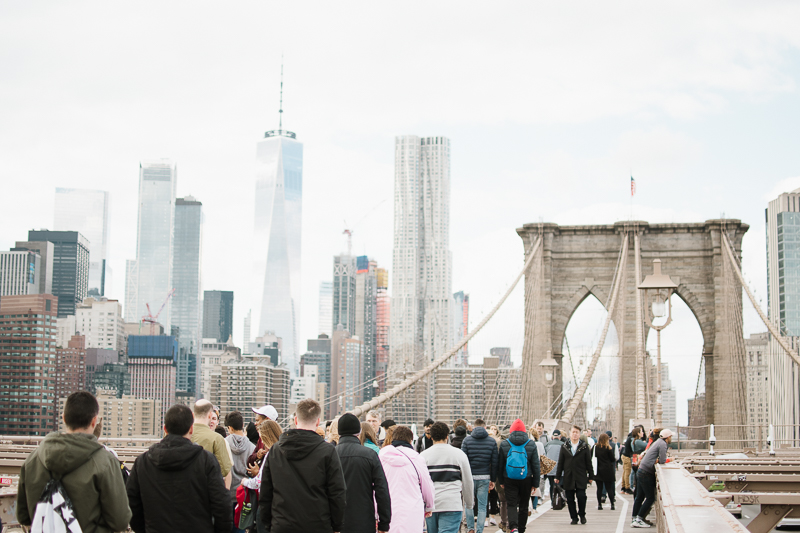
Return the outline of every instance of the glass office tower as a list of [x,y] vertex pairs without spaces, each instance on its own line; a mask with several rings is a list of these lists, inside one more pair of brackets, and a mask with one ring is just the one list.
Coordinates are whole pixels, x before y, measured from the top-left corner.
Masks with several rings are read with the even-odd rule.
[[78,231],[89,241],[89,258],[90,262],[89,271],[88,296],[104,296],[107,277],[108,226],[109,196],[108,191],[64,188],[56,188],[54,218],[54,231]]
[[65,231],[31,230],[28,234],[28,242],[42,242],[47,241],[53,243],[52,294],[58,297],[58,317],[61,318],[75,314],[76,306],[81,303],[87,295],[89,274],[89,242],[82,234],[76,231]]
[[253,307],[260,316],[252,323],[257,324],[256,336],[260,336],[269,330],[282,339],[283,359],[294,377],[298,375],[298,323],[300,315],[301,235],[302,203],[302,170],[303,144],[297,141],[294,133],[283,130],[268,131],[263,139],[257,143],[257,167],[256,176],[254,233],[256,296],[259,301]]
[[[220,343],[226,343],[233,332],[233,317],[234,293],[231,291],[204,290],[203,305],[203,338],[214,339]],[[247,337],[250,332],[246,333],[243,345],[245,350],[248,348],[247,343],[251,342]]]
[[[131,295],[131,300],[136,302],[136,311],[132,318],[126,309],[126,319],[133,318],[139,320],[148,313],[147,303],[154,316],[166,299],[172,287],[174,213],[177,172],[176,165],[168,159],[140,163],[139,182],[139,197],[136,268],[128,270],[131,275],[135,274],[136,278],[130,285],[135,288],[135,297]],[[171,302],[167,302],[157,319],[167,332],[171,331]]]
[[194,364],[197,360],[202,341],[200,332],[201,310],[201,287],[202,283],[201,268],[202,234],[203,219],[202,204],[193,197],[176,198],[174,229],[172,283],[175,293],[172,299],[172,327],[177,329],[179,349],[177,364],[177,379],[176,388],[196,394],[196,376],[190,372],[190,368],[197,368]]

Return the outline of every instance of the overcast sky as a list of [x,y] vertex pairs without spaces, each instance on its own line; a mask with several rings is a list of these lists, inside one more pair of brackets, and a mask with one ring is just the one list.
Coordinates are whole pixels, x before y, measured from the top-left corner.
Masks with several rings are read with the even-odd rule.
[[[284,124],[304,143],[302,342],[317,334],[318,282],[331,278],[332,255],[345,249],[344,224],[354,228],[354,249],[391,268],[393,137],[404,134],[448,136],[452,147],[451,241],[454,287],[471,293],[473,325],[489,310],[521,266],[523,248],[514,228],[539,219],[563,224],[608,223],[632,217],[653,222],[696,222],[725,215],[751,224],[744,242],[745,274],[766,304],[764,209],[768,200],[800,185],[800,100],[797,93],[800,74],[800,4],[793,2],[577,2],[565,3],[521,2],[285,3],[263,2],[173,2],[100,3],[4,2],[0,7],[0,170],[4,202],[0,216],[0,247],[6,249],[32,228],[51,227],[55,186],[111,190],[110,264],[113,269],[113,297],[124,298],[124,261],[135,257],[139,160],[166,157],[178,162],[178,196],[192,194],[205,205],[203,288],[236,291],[234,340],[240,342],[248,301],[256,141],[277,124],[280,61],[285,60]],[[522,298],[518,291],[501,314],[475,341],[470,352],[477,358],[496,345],[511,346],[517,358],[522,346]],[[664,332],[664,349],[697,367],[702,340],[690,314]],[[590,346],[602,317],[587,312],[574,344]],[[764,330],[745,303],[746,332]],[[632,208],[628,191],[631,171],[639,186]]]

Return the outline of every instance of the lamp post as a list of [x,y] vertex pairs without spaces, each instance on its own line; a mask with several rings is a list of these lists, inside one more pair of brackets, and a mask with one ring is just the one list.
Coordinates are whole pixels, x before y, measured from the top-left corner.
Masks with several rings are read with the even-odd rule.
[[[656,416],[655,425],[660,428],[663,422],[661,354],[660,332],[671,323],[671,302],[670,297],[677,286],[668,275],[661,273],[661,259],[653,259],[653,274],[647,276],[637,288],[644,291],[644,299],[652,305],[648,307],[647,318],[648,326],[657,331],[657,385]],[[661,318],[666,316],[666,320],[662,325],[656,325],[652,322],[654,318]]]
[[551,411],[553,399],[552,398],[552,388],[555,384],[556,380],[556,368],[560,365],[552,357],[550,349],[549,351],[548,349],[546,358],[541,362],[539,364],[543,371],[543,380],[548,392],[547,409],[547,418],[551,418]]

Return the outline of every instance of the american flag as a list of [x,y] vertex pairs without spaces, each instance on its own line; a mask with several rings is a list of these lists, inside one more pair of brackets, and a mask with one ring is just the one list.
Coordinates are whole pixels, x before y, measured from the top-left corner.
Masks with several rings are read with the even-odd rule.
[[634,196],[636,192],[636,183],[633,177],[631,175],[631,196]]

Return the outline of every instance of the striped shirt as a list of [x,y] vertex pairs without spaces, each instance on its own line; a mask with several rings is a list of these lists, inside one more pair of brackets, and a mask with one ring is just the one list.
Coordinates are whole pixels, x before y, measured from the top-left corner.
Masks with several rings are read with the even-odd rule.
[[421,456],[427,465],[435,490],[435,512],[463,511],[464,507],[472,508],[474,492],[471,470],[467,456],[463,451],[448,444],[436,444],[422,452]]

